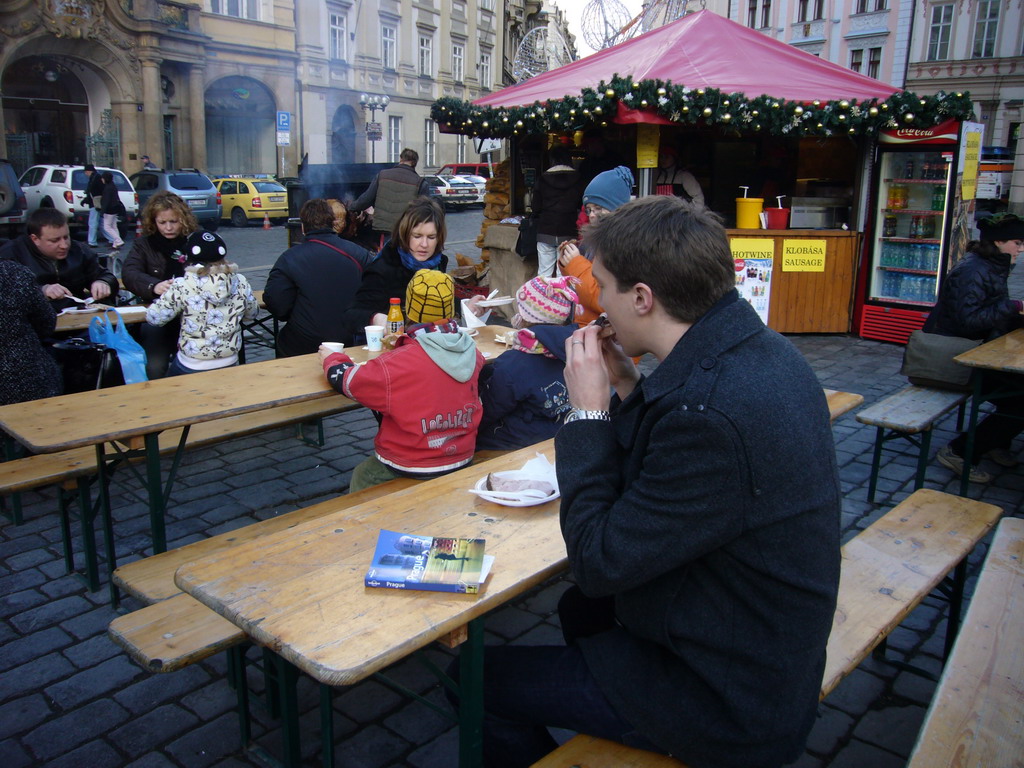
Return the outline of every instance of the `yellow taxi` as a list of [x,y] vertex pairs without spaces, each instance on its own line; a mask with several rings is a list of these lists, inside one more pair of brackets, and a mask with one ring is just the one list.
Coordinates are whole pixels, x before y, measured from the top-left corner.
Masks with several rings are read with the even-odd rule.
[[255,174],[251,175],[232,175],[214,178],[213,182],[222,200],[221,216],[223,220],[229,220],[234,227],[246,227],[250,221],[261,225],[267,215],[273,224],[286,223],[288,216],[287,192],[285,187],[279,183],[270,174]]

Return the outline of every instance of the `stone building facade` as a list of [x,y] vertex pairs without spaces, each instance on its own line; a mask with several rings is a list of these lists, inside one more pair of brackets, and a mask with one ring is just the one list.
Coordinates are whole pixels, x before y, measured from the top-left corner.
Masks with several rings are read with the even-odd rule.
[[[6,154],[20,171],[35,163],[101,163],[136,171],[144,154],[160,167],[196,167],[211,173],[274,173],[290,177],[305,154],[311,163],[394,161],[404,145],[420,152],[422,169],[453,161],[476,159],[465,137],[441,135],[429,117],[430,104],[444,94],[472,99],[504,84],[504,2],[495,0],[9,0],[0,5],[0,117]],[[387,108],[365,109],[360,102],[381,102],[387,96]],[[368,129],[367,122],[379,124],[379,139]],[[287,112],[288,131],[277,119]]]

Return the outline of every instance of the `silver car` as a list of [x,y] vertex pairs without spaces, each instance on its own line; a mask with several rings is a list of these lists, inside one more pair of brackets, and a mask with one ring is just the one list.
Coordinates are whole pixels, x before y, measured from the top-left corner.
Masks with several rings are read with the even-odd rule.
[[134,174],[130,177],[138,195],[141,209],[152,195],[160,191],[168,191],[178,195],[188,204],[201,227],[209,231],[215,231],[220,224],[221,212],[221,200],[220,195],[209,177],[196,169],[165,170],[161,169],[147,169]]

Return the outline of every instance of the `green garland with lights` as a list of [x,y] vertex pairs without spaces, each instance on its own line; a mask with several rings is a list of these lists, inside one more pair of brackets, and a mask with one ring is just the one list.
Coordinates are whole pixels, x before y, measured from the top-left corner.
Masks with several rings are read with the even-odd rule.
[[693,89],[657,79],[637,81],[615,74],[609,83],[603,81],[595,88],[584,88],[580,94],[519,107],[481,107],[460,99],[444,97],[432,104],[431,116],[444,132],[494,138],[551,133],[568,133],[606,124],[620,102],[633,109],[649,110],[675,123],[718,127],[734,132],[764,133],[780,136],[870,135],[884,129],[905,128],[927,129],[949,119],[965,120],[973,118],[973,104],[968,94],[940,92],[932,96],[921,97],[909,92],[898,92],[885,99],[799,102],[762,95],[752,98],[740,93],[726,93],[714,88]]

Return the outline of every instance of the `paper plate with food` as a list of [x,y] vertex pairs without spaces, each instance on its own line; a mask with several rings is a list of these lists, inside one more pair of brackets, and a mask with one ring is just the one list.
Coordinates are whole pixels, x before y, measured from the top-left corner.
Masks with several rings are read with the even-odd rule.
[[538,454],[536,458],[530,460],[519,470],[494,472],[481,477],[469,491],[488,501],[507,506],[522,507],[542,504],[558,498],[560,494],[554,467],[543,454]]

